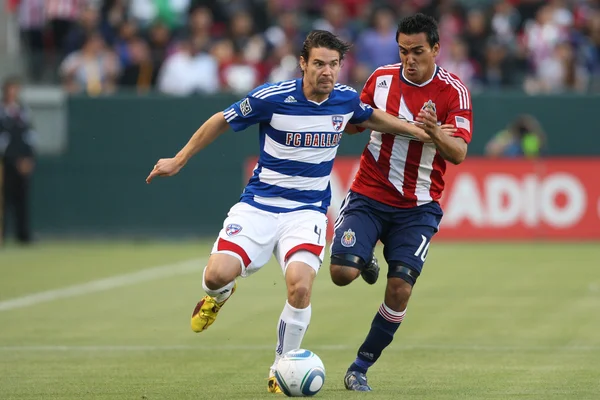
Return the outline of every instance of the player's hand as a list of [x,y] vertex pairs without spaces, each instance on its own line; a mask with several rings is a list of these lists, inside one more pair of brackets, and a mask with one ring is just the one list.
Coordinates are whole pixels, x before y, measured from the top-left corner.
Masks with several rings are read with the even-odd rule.
[[[422,129],[417,127],[411,134],[420,141],[426,143],[432,143],[433,141],[429,135]],[[455,126],[451,124],[445,124],[440,126],[443,133],[452,136],[457,130]]]
[[440,126],[440,127],[442,131],[443,132],[448,135],[451,136],[455,133],[456,133],[458,129],[453,125],[451,124],[444,124]]
[[420,141],[426,143],[432,143],[432,139],[431,138],[421,127],[415,126],[411,133],[412,137],[413,136]]
[[163,177],[168,176],[172,176],[178,173],[184,165],[177,159],[175,158],[159,159],[150,173],[146,179],[146,182],[149,184],[155,177],[159,176]]
[[439,134],[440,127],[437,124],[437,117],[436,113],[429,109],[422,109],[419,113],[416,119],[417,125],[423,129],[427,135],[431,136],[435,136]]

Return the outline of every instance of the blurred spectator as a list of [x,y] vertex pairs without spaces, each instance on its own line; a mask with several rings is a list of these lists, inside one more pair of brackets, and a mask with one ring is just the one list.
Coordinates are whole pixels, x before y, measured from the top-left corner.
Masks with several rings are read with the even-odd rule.
[[148,46],[146,42],[139,38],[135,38],[128,43],[129,53],[129,61],[127,65],[123,67],[123,70],[119,80],[119,85],[126,88],[135,88],[138,93],[148,92],[151,88],[155,86],[158,74],[158,67],[152,60]]
[[26,58],[27,66],[30,78],[35,82],[40,82],[43,76],[45,60],[44,59],[44,29],[46,22],[46,18],[44,4],[44,0],[21,0],[18,11],[18,18],[21,40],[26,53]]
[[52,39],[60,61],[66,54],[67,50],[65,41],[69,33],[76,24],[79,19],[80,15],[86,4],[85,0],[45,0],[45,7],[46,15],[49,23],[52,35]]
[[538,157],[545,144],[545,134],[538,120],[534,117],[530,115],[525,114],[519,116],[504,129],[497,133],[487,144],[485,148],[485,152],[488,156],[497,157]]
[[547,61],[553,58],[554,54],[554,50],[557,44],[567,39],[566,31],[554,21],[553,14],[553,9],[549,4],[539,9],[534,20],[529,22],[525,27],[524,38],[527,49],[530,53],[530,57],[535,75],[537,75],[540,67]]
[[120,71],[120,65],[114,53],[106,48],[100,33],[96,32],[88,36],[82,49],[71,54],[65,59],[61,66],[61,73],[65,88],[69,92],[74,93],[83,91],[91,95],[95,95],[112,92],[116,88],[115,84]]
[[397,19],[393,10],[388,7],[381,7],[374,10],[369,27],[360,34],[358,38],[355,53],[357,64],[355,68],[354,79],[360,82],[364,82],[376,68],[383,65],[399,63],[400,62],[398,45],[396,41]]
[[521,21],[521,17],[518,12],[508,0],[501,0],[496,3],[494,7],[494,13],[491,22],[492,31],[497,41],[507,46],[512,47],[516,45],[517,28]]
[[112,46],[116,39],[116,33],[121,25],[128,19],[128,11],[127,13],[128,0],[104,0],[100,12],[100,30],[107,44]]
[[164,61],[173,50],[173,45],[170,31],[169,31],[167,26],[160,22],[155,22],[150,28],[148,34],[148,39],[151,58],[157,69],[160,69]]
[[276,47],[274,54],[274,65],[269,76],[268,81],[275,82],[299,78],[301,75],[297,55],[292,52],[294,48],[288,41]]
[[328,1],[323,3],[321,11],[321,17],[316,19],[313,25],[313,29],[321,30],[325,30],[333,33],[345,41],[349,42],[353,40],[354,36],[349,26],[346,11],[346,9],[341,1]]
[[300,29],[300,23],[298,14],[293,11],[283,11],[277,16],[276,24],[272,25],[265,31],[264,36],[268,44],[273,48],[277,48],[283,45],[288,44],[295,49],[300,49],[305,37]]
[[486,51],[486,45],[489,39],[490,34],[486,19],[484,12],[478,9],[469,11],[467,18],[463,39],[468,49],[468,55],[470,59],[482,61],[485,57]]
[[8,77],[2,84],[2,97],[0,105],[0,156],[1,160],[0,183],[0,217],[1,241],[3,242],[7,232],[7,218],[10,214],[14,215],[16,224],[16,237],[19,242],[25,244],[31,242],[31,236],[29,220],[29,195],[30,177],[34,169],[33,129],[32,125],[31,112],[20,100],[20,80],[15,77]]
[[130,48],[129,43],[133,40],[138,37],[138,28],[136,23],[132,20],[124,20],[119,26],[117,35],[114,41],[113,48],[119,60],[120,65],[124,67],[129,65],[131,56],[130,53]]
[[557,44],[554,48],[553,55],[540,64],[537,70],[537,76],[527,80],[525,88],[527,92],[532,94],[543,93],[558,93],[568,91],[573,91],[582,92],[586,90],[589,80],[588,74],[584,67],[578,64],[572,47],[569,42],[563,42]]
[[92,7],[87,7],[82,9],[77,22],[71,27],[64,41],[64,49],[66,53],[71,53],[82,48],[87,37],[98,30],[99,24],[99,15],[97,10]]
[[204,51],[208,53],[214,41],[214,37],[212,32],[213,22],[213,17],[211,11],[207,8],[201,7],[195,9],[190,15],[190,16],[184,37],[192,41]]
[[195,93],[214,93],[219,90],[219,86],[218,67],[216,59],[202,49],[204,43],[197,43],[190,40],[185,40],[180,43],[179,50],[167,58],[163,64],[159,72],[158,83],[158,88],[161,92],[174,95],[189,95]]
[[450,48],[447,52],[448,55],[446,60],[443,65],[444,68],[450,72],[460,77],[461,81],[468,87],[473,88],[476,75],[476,69],[474,64],[468,57],[468,50],[465,43],[461,40],[457,38],[450,44]]
[[232,42],[236,51],[242,51],[254,35],[255,35],[253,23],[251,15],[245,11],[239,11],[234,14],[231,19],[229,25],[229,38]]
[[[139,50],[142,46],[138,39],[147,42],[153,70],[160,70],[163,63],[178,49],[180,41],[192,41],[196,54],[218,54],[219,74],[218,90],[229,91],[241,90],[253,80],[297,76],[297,66],[290,61],[289,55],[297,56],[307,31],[313,29],[328,29],[355,46],[344,62],[338,81],[359,88],[377,66],[399,62],[395,33],[397,17],[422,11],[437,18],[442,36],[438,64],[456,73],[475,90],[506,88],[523,89],[530,93],[553,93],[567,91],[600,91],[600,0],[379,0],[374,2],[366,0],[226,0],[10,0],[8,11],[17,12],[23,45],[27,52],[28,77],[35,82],[42,81],[59,68],[56,64],[66,55],[79,51],[90,32],[100,32],[108,48],[117,54],[124,74],[130,65],[132,48]],[[130,77],[117,79],[121,82],[130,81]]]
[[488,44],[484,47],[485,54],[481,64],[480,82],[487,89],[493,89],[497,90],[510,88],[514,84],[515,80],[519,79],[514,59],[510,56],[506,45],[494,40],[490,40]]

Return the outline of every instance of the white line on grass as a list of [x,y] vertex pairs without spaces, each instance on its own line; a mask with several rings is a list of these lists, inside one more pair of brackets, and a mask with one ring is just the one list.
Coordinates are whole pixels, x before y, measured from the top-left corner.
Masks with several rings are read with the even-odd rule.
[[[118,352],[183,351],[205,351],[209,350],[218,351],[261,351],[274,349],[274,345],[226,345],[212,344],[210,345],[86,345],[75,346],[71,345],[30,345],[0,346],[0,352],[82,352]],[[527,352],[550,351],[600,351],[600,346],[571,345],[565,346],[506,346],[434,344],[415,344],[411,345],[402,345],[388,349],[394,351],[425,350],[465,351],[484,352],[498,352],[523,351]],[[315,345],[309,347],[314,350],[339,351],[355,350],[355,346],[345,345]]]
[[96,280],[81,284],[74,285],[53,290],[35,293],[21,297],[0,301],[0,311],[6,311],[30,306],[63,298],[74,297],[136,284],[143,282],[180,275],[189,274],[201,270],[205,265],[207,259],[194,259],[141,270],[136,272]]

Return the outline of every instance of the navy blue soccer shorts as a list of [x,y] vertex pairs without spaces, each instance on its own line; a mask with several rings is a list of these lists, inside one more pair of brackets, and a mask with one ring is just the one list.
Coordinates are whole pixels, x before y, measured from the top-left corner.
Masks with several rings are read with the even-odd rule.
[[399,208],[390,206],[354,192],[350,191],[342,204],[339,215],[334,225],[334,235],[331,246],[331,255],[349,254],[360,257],[367,263],[371,260],[374,248],[379,239],[384,245],[384,256],[388,266],[400,264],[420,274],[427,255],[430,241],[438,229],[444,212],[436,201],[412,208]]

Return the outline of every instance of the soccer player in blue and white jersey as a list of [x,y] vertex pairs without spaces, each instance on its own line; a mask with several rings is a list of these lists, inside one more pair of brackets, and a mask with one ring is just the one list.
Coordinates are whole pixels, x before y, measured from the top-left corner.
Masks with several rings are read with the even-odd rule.
[[299,348],[311,317],[310,295],[314,278],[322,263],[325,250],[326,212],[331,200],[330,175],[342,133],[348,123],[383,132],[410,134],[425,138],[425,132],[415,126],[362,103],[355,89],[336,83],[344,56],[350,47],[328,31],[313,31],[306,37],[300,58],[301,79],[263,85],[251,91],[248,96],[225,110],[215,114],[203,124],[175,157],[159,160],[147,179],[148,184],[154,177],[175,175],[193,155],[204,148],[231,127],[235,131],[241,131],[254,124],[259,124],[260,155],[252,176],[242,194],[240,201],[231,208],[215,243],[203,275],[202,285],[207,295],[196,306],[191,321],[191,328],[197,332],[204,331],[213,323],[222,306],[235,290],[237,276],[245,277],[259,270],[274,254],[284,273],[287,287],[287,299],[277,325],[278,340],[274,364],[270,370],[268,392],[280,392],[272,372],[280,356],[288,351]]

